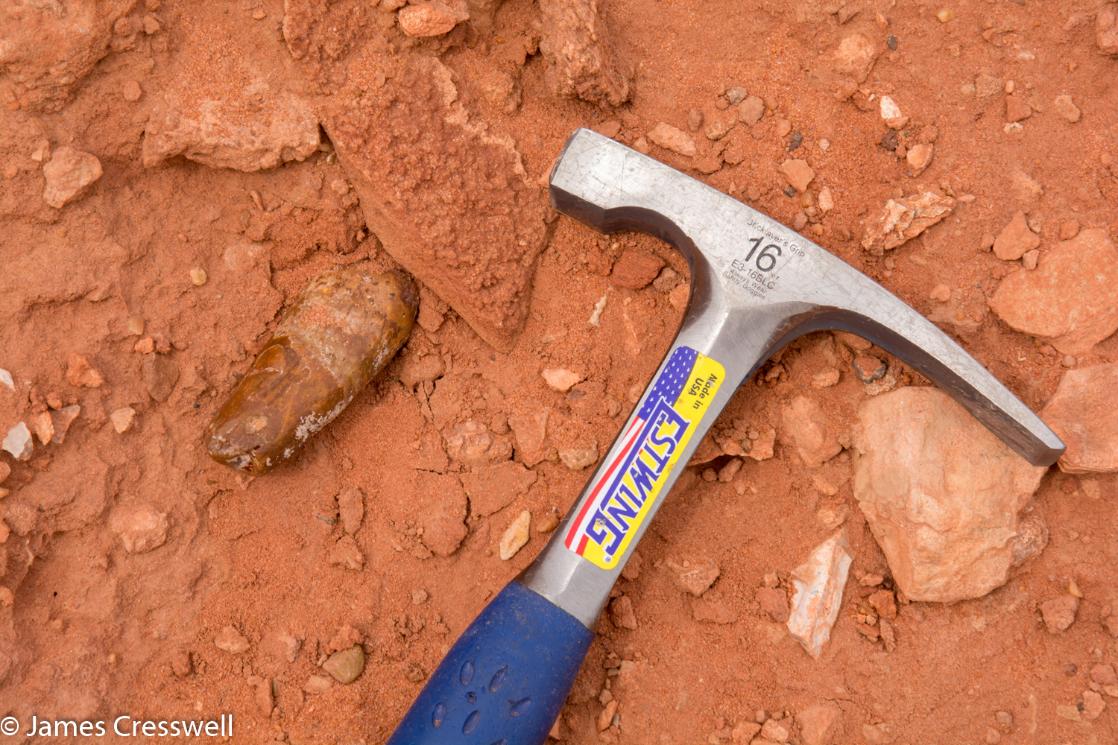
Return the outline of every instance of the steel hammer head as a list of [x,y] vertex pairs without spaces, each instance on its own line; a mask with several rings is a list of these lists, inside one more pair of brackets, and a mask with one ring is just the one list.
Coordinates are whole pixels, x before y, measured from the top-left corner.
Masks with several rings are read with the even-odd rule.
[[797,337],[812,331],[830,329],[850,331],[882,346],[941,386],[998,436],[1034,465],[1051,465],[1065,449],[1059,438],[1027,407],[961,347],[912,308],[865,275],[780,223],[680,172],[599,134],[581,128],[571,136],[550,177],[551,197],[556,209],[602,231],[635,230],[651,233],[676,246],[688,258],[692,276],[690,301],[679,336],[693,348],[712,351],[719,359],[728,360],[727,375],[736,386],[775,352]]

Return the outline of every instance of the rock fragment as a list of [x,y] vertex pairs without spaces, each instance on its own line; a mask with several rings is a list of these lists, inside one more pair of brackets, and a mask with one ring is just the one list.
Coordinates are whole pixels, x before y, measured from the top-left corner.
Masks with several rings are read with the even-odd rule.
[[406,35],[418,38],[441,36],[451,31],[456,25],[469,19],[469,12],[464,2],[442,2],[438,0],[427,0],[405,6],[398,11],[397,18],[401,28]]
[[864,82],[868,76],[877,58],[879,51],[875,44],[862,33],[852,33],[842,39],[833,55],[834,67],[837,73],[852,78],[858,83]]
[[537,479],[536,473],[516,461],[505,461],[501,463],[476,467],[471,471],[460,475],[461,482],[469,501],[471,514],[485,517],[498,511],[510,504],[518,497],[524,495]]
[[250,647],[249,641],[244,636],[237,628],[232,625],[226,625],[215,635],[214,644],[219,650],[232,654],[241,654],[247,651]]
[[568,392],[571,388],[583,380],[583,375],[564,368],[545,368],[541,371],[541,375],[549,387],[556,391],[564,393]]
[[289,92],[273,89],[262,82],[248,85],[244,99],[191,99],[185,91],[173,92],[154,106],[145,129],[142,150],[143,164],[151,168],[170,158],[181,156],[210,167],[251,172],[273,168],[290,161],[301,161],[317,152],[319,144],[319,126],[317,118],[305,100]]
[[68,146],[63,146],[55,149],[50,161],[43,166],[43,174],[46,181],[42,199],[50,206],[59,209],[69,203],[83,196],[102,175],[102,168],[98,159],[93,155]]
[[566,98],[576,98],[602,106],[619,106],[630,98],[630,71],[620,61],[610,41],[610,35],[598,8],[598,0],[541,0],[542,30],[540,49],[548,65],[547,78],[556,95]]
[[646,251],[634,249],[626,249],[613,266],[610,277],[611,284],[626,289],[638,290],[647,286],[656,279],[664,265],[664,261],[654,254]]
[[762,739],[769,742],[778,743],[786,743],[789,741],[791,734],[787,724],[782,720],[774,718],[769,718],[763,724],[760,734]]
[[499,542],[499,553],[500,559],[506,561],[514,557],[529,540],[531,515],[529,511],[523,510],[506,529]]
[[513,413],[507,419],[514,438],[517,458],[527,466],[531,467],[543,460],[547,454],[545,447],[549,409],[540,409],[529,413]]
[[314,695],[324,693],[332,687],[331,679],[327,676],[315,675],[310,675],[303,687],[303,691],[309,694]]
[[81,410],[81,405],[73,404],[50,412],[53,428],[52,444],[61,444],[64,442],[69,430],[73,423],[79,415]]
[[1065,371],[1055,393],[1042,410],[1041,415],[1068,447],[1058,462],[1060,469],[1068,473],[1106,473],[1118,471],[1118,407],[1114,406],[1113,395],[1118,389],[1118,364],[1112,363]]
[[842,449],[834,429],[817,401],[802,395],[798,395],[782,408],[782,421],[781,438],[793,446],[804,463],[810,467],[816,467],[838,454]]
[[3,67],[9,106],[37,113],[59,111],[100,60],[113,49],[113,29],[134,7],[136,0],[111,0],[103,4],[74,3],[70,5],[31,3],[0,3],[0,22],[4,43],[0,53],[0,63]]
[[136,413],[135,409],[129,406],[125,406],[112,411],[109,416],[111,422],[114,430],[120,435],[132,428]]
[[1074,102],[1071,96],[1067,94],[1060,94],[1054,99],[1053,106],[1056,113],[1062,118],[1070,123],[1075,123],[1079,121],[1081,117],[1081,112]]
[[333,653],[321,666],[337,682],[344,684],[349,684],[355,681],[362,673],[365,667],[366,659],[364,649],[359,645],[355,645],[347,649]]
[[1096,34],[1096,45],[1101,53],[1109,55],[1118,55],[1118,3],[1108,3],[1099,8],[1096,14],[1095,28]]
[[339,566],[351,571],[360,571],[364,568],[365,557],[352,535],[347,534],[343,536],[330,546],[327,553],[327,563],[332,566]]
[[903,129],[910,119],[904,114],[899,106],[892,97],[887,95],[881,97],[879,101],[879,111],[881,118],[890,129],[895,130]]
[[720,574],[720,569],[717,563],[711,559],[704,558],[694,560],[679,562],[670,559],[665,563],[672,572],[672,581],[680,589],[695,597],[700,597],[712,586]]
[[906,387],[867,400],[859,410],[854,440],[857,457],[853,491],[897,583],[910,600],[947,602],[980,597],[1005,583],[1012,568],[1043,549],[1048,534],[1039,518],[1026,510],[1045,470],[1028,464],[943,392],[931,387]]
[[1063,354],[1082,354],[1118,330],[1118,253],[1104,228],[1083,229],[1078,235],[1046,251],[1033,271],[1018,271],[1004,278],[990,300],[990,308],[1013,329],[1048,340]]
[[[308,77],[320,82],[329,80],[330,95],[318,98],[316,110],[354,189],[369,227],[392,257],[460,315],[481,338],[497,348],[509,348],[524,323],[537,259],[548,237],[546,193],[529,178],[515,140],[492,129],[464,106],[453,71],[433,55],[416,50],[388,50],[389,39],[370,33],[368,25],[322,23],[320,6],[310,0],[291,0],[285,4],[283,30],[289,51]],[[556,2],[560,14],[573,3]],[[348,49],[343,56],[331,50]],[[425,323],[422,307],[419,324]]]
[[468,420],[451,428],[445,435],[446,453],[453,461],[469,466],[475,466],[507,460],[511,455],[512,447],[507,437],[493,434],[483,423],[472,420]]
[[348,534],[353,535],[358,531],[363,520],[365,508],[365,497],[363,491],[358,487],[350,485],[342,488],[337,496],[339,516],[343,529]]
[[70,354],[67,362],[66,379],[69,384],[77,387],[96,388],[101,386],[104,380],[101,374],[91,365],[86,357],[76,354]]
[[667,123],[659,122],[647,132],[647,138],[653,143],[665,149],[686,157],[692,157],[697,153],[697,148],[693,139],[689,134]]
[[577,447],[565,449],[559,451],[559,458],[564,465],[571,470],[576,471],[582,470],[591,466],[597,463],[599,455],[596,445],[589,447]]
[[1011,220],[996,237],[993,247],[993,252],[1001,260],[1015,260],[1020,258],[1027,252],[1036,248],[1040,245],[1041,239],[1029,227],[1025,213],[1021,211],[1017,211]]
[[863,248],[879,256],[886,250],[893,249],[916,237],[933,225],[941,221],[954,210],[956,202],[953,198],[930,192],[924,192],[905,196],[899,199],[888,199],[880,215],[867,225],[862,241]]
[[801,194],[805,192],[815,176],[815,172],[804,159],[787,159],[781,165],[781,170],[789,184]]
[[791,578],[794,589],[787,626],[791,634],[812,657],[818,658],[830,636],[831,630],[838,616],[852,558],[845,535],[842,531],[838,531],[813,550],[806,562],[792,571]]
[[121,510],[115,513],[110,523],[113,532],[117,534],[126,552],[133,554],[139,554],[151,551],[163,545],[166,541],[169,528],[168,515],[147,504]]
[[180,372],[177,364],[169,355],[157,354],[144,355],[141,365],[141,376],[150,397],[156,401],[165,401],[172,393],[178,380]]
[[17,461],[26,461],[31,457],[34,447],[32,434],[26,423],[20,421],[9,429],[0,445],[0,449],[11,454]]
[[1044,625],[1047,631],[1054,634],[1064,632],[1075,622],[1080,600],[1072,595],[1062,595],[1040,603],[1039,608]]
[[842,709],[832,702],[808,706],[796,715],[796,720],[800,728],[800,734],[804,745],[834,745],[842,732]]
[[759,96],[751,95],[746,98],[738,107],[738,113],[740,121],[748,126],[752,126],[756,124],[762,119],[765,109],[765,103]]
[[929,166],[934,156],[934,144],[930,143],[919,143],[909,148],[906,154],[906,159],[908,175],[914,177],[918,176],[924,172]]
[[638,624],[633,607],[631,599],[626,595],[622,595],[612,600],[609,605],[609,617],[614,626],[620,629],[635,630],[638,628]]

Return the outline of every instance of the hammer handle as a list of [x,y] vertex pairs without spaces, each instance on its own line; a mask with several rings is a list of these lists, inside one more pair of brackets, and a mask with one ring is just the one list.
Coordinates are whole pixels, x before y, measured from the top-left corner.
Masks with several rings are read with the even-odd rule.
[[445,656],[386,745],[542,745],[558,715],[594,635],[580,621],[514,579],[482,611]]

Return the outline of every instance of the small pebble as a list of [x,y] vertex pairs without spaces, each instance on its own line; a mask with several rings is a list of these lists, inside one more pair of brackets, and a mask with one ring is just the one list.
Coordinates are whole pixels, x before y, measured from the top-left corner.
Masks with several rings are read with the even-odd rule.
[[575,385],[583,380],[583,376],[570,370],[563,368],[546,368],[540,373],[547,385],[554,390],[560,392],[567,392]]
[[115,431],[119,434],[126,432],[132,427],[136,412],[131,406],[126,406],[115,410],[110,415],[110,420]]
[[214,644],[218,649],[231,654],[240,654],[245,652],[249,649],[250,645],[247,639],[232,625],[226,625],[215,635]]
[[139,83],[134,80],[129,80],[124,83],[122,91],[123,98],[129,102],[136,102],[142,97],[142,89]]
[[208,279],[208,275],[206,271],[198,266],[190,270],[189,274],[192,284],[196,286],[201,286],[205,285]]
[[364,670],[366,662],[366,658],[363,648],[359,645],[354,645],[353,647],[334,653],[323,663],[322,668],[339,683],[348,684],[356,680]]
[[950,300],[951,296],[951,288],[945,284],[938,284],[931,290],[930,297],[934,300],[940,302],[946,302]]
[[852,363],[852,367],[857,377],[864,383],[870,383],[879,380],[884,377],[887,370],[886,364],[881,360],[874,356],[869,354],[859,354],[854,359]]
[[728,103],[732,106],[739,104],[746,98],[747,94],[746,89],[740,86],[733,86],[725,89],[724,96]]
[[1081,112],[1068,94],[1061,94],[1054,99],[1054,109],[1059,116],[1070,123],[1074,123],[1079,121],[1081,117]]
[[530,511],[524,510],[517,517],[506,529],[499,542],[499,558],[506,561],[514,557],[529,540],[531,515]]

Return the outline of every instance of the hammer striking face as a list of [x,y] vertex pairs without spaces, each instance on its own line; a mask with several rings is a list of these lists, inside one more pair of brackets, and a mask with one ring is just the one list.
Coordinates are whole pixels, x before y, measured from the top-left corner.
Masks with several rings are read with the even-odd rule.
[[616,579],[678,475],[737,387],[774,353],[800,335],[823,329],[845,330],[872,340],[937,383],[1033,465],[1051,465],[1064,449],[1056,435],[961,347],[902,301],[846,263],[768,217],[678,171],[589,130],[578,130],[570,139],[551,176],[551,196],[557,209],[601,231],[638,230],[659,236],[686,254],[691,268],[691,297],[680,331],[644,394],[561,526],[536,561],[494,598],[449,652],[390,741],[390,745],[461,742],[536,745],[544,742],[590,643],[592,629]]

